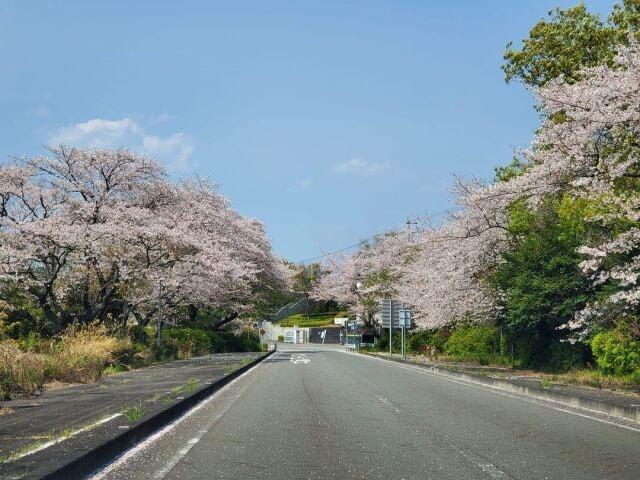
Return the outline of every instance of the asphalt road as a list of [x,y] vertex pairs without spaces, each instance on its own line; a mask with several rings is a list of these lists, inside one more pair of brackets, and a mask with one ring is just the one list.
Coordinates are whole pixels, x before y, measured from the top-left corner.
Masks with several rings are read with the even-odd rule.
[[251,479],[256,478],[293,479],[564,479],[640,479],[640,430],[527,398],[453,380],[413,367],[341,352],[328,346],[280,346],[282,350],[220,391],[183,418],[133,450],[96,475],[94,479]]

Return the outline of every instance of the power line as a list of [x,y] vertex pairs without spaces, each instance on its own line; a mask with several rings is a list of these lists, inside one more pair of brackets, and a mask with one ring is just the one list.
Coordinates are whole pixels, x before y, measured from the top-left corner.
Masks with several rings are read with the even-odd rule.
[[[354,244],[348,246],[335,251],[331,252],[321,255],[300,260],[294,262],[292,263],[299,264],[304,264],[308,262],[325,258],[329,256],[361,246],[364,243],[375,238],[377,234],[371,236]],[[415,220],[411,221],[411,217],[407,217],[407,219],[405,223],[407,226],[409,238],[409,242],[411,243],[412,236],[411,227],[412,225],[417,227],[419,221]],[[432,215],[434,216],[443,217],[447,211],[442,211]]]
[[314,260],[318,260],[329,256],[332,255],[355,248],[361,245],[366,239],[355,244],[342,248],[338,250],[321,255],[314,257],[308,258],[294,262],[294,263],[299,264],[303,264]]

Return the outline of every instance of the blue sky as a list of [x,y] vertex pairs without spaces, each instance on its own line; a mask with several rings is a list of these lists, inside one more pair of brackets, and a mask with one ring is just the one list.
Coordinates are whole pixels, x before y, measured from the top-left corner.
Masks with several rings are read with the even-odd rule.
[[[0,156],[41,153],[43,145],[59,141],[98,146],[125,146],[158,157],[175,177],[197,173],[216,182],[240,212],[264,220],[277,253],[295,261],[336,250],[403,223],[408,215],[437,214],[450,206],[447,191],[452,173],[490,178],[495,165],[508,163],[515,147],[527,146],[538,120],[529,95],[520,85],[505,85],[499,65],[506,42],[523,38],[531,26],[551,8],[578,3],[558,0],[415,1],[220,2],[206,1],[4,1],[0,5],[0,110]],[[608,12],[613,1],[587,1],[592,11]]]

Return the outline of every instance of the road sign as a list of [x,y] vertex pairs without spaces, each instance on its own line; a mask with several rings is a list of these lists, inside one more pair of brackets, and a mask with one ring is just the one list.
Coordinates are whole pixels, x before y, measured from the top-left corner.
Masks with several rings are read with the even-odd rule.
[[399,323],[400,327],[409,328],[411,327],[411,309],[401,308],[399,311]]
[[389,299],[382,299],[380,303],[381,315],[381,326],[384,328],[388,328],[391,326],[394,328],[400,328],[399,317],[399,312],[401,308],[401,303],[395,300]]
[[260,333],[261,336],[264,336],[266,334],[266,330],[265,329],[261,329],[259,333]]

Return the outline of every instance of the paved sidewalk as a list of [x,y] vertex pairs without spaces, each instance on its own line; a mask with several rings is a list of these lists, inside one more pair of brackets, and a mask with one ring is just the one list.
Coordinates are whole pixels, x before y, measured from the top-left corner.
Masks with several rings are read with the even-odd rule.
[[78,437],[89,436],[107,427],[113,431],[126,429],[138,421],[162,410],[227,375],[260,356],[260,353],[231,353],[211,355],[162,364],[109,376],[98,383],[69,386],[45,391],[43,395],[29,399],[0,402],[0,408],[4,413],[0,417],[0,459],[4,460],[0,465],[0,478],[18,478],[42,461],[42,456],[49,450],[55,450],[66,443],[77,443]]

